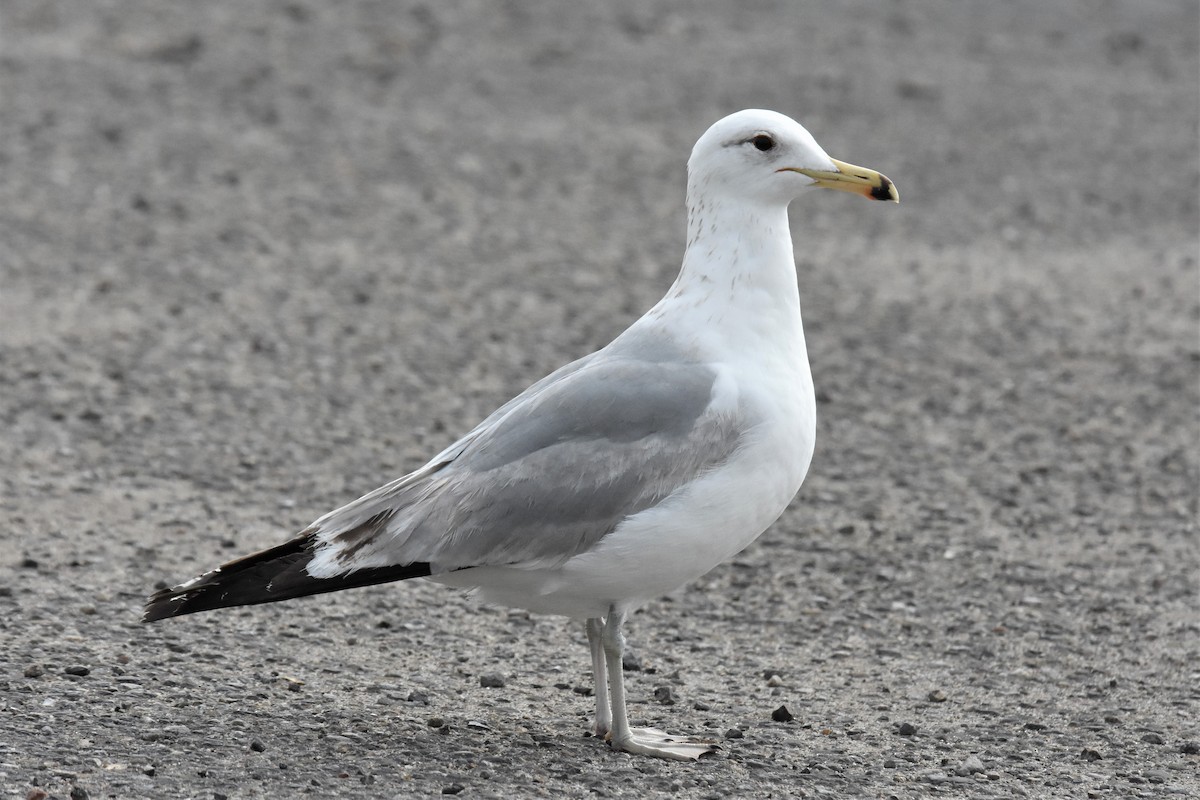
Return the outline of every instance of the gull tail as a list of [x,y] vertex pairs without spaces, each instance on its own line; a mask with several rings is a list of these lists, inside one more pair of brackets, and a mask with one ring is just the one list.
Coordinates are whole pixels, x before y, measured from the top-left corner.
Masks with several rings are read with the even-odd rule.
[[145,607],[142,622],[151,622],[171,617],[228,607],[275,602],[305,596],[431,575],[430,565],[426,562],[356,569],[345,574],[324,578],[311,577],[306,569],[313,556],[317,541],[314,535],[306,532],[278,546],[242,557],[177,586],[160,590],[150,597]]

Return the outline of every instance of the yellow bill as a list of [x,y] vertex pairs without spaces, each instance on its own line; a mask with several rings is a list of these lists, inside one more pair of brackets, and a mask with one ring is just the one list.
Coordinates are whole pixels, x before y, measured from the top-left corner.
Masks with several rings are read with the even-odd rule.
[[875,200],[899,202],[898,192],[890,179],[877,171],[831,159],[837,169],[831,171],[810,169],[784,168],[785,170],[800,173],[813,179],[817,187],[856,193]]

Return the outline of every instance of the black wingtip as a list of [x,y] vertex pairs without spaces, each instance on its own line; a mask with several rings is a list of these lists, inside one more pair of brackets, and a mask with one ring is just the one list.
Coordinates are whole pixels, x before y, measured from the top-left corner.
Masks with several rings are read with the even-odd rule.
[[145,624],[178,615],[178,611],[173,607],[178,605],[177,598],[170,589],[163,589],[157,591],[149,597],[144,607],[140,621]]
[[326,578],[313,578],[306,570],[316,542],[314,534],[307,532],[276,547],[240,558],[178,586],[159,590],[149,597],[143,611],[142,622],[149,623],[172,617],[229,607],[269,603],[329,592],[431,575],[430,565],[425,562],[358,569],[343,575]]
[[188,591],[181,586],[160,589],[149,597],[144,607],[141,622],[148,623],[206,609],[187,607]]

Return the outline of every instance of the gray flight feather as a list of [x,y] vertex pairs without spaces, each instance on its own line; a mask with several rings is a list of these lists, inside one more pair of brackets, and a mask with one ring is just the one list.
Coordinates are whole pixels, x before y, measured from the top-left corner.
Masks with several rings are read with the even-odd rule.
[[710,407],[717,372],[708,365],[676,360],[680,354],[632,354],[622,346],[599,352],[566,366],[530,387],[422,468],[321,518],[307,531],[318,541],[310,571],[322,578],[363,568],[428,561],[435,573],[484,565],[553,566],[589,549],[628,517],[652,506],[726,460],[736,450],[744,427],[737,412],[719,413]]

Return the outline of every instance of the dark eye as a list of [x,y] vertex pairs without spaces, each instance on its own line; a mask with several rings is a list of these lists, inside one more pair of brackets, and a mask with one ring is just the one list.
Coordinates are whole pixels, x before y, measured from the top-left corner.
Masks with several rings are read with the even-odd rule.
[[760,134],[753,137],[750,141],[759,151],[768,151],[774,148],[776,144],[775,140],[771,136],[764,134]]

